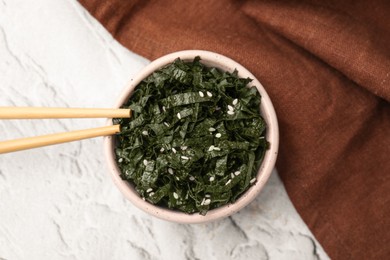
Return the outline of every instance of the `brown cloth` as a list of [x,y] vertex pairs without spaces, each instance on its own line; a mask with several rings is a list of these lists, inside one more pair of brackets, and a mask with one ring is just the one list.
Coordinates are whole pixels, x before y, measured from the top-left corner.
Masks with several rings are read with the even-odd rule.
[[234,59],[249,69],[262,82],[274,104],[280,125],[280,150],[277,167],[291,199],[300,214],[332,259],[390,259],[390,45],[390,0],[378,1],[242,1],[224,0],[202,1],[178,1],[80,0],[81,4],[105,26],[119,42],[131,50],[152,60],[170,52],[186,49],[203,49],[217,52]]

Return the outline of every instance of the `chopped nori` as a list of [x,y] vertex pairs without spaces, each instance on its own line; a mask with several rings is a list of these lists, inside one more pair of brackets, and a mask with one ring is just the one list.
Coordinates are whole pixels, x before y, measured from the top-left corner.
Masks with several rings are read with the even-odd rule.
[[114,123],[121,124],[121,133],[117,134],[116,156],[121,173],[121,177],[134,185],[139,194],[151,203],[189,213],[197,212],[204,215],[210,210],[233,202],[250,187],[269,144],[265,138],[266,124],[260,114],[261,97],[255,87],[247,86],[251,79],[238,77],[238,72],[229,73],[205,66],[200,61],[200,57],[196,57],[193,61],[187,62],[177,59],[172,63],[158,70],[139,83],[131,97],[123,106],[133,110],[131,119],[114,119]]

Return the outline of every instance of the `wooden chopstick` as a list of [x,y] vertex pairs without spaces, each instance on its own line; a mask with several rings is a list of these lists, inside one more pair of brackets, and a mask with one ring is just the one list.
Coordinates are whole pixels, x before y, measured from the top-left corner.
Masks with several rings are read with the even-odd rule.
[[60,133],[34,137],[24,138],[6,141],[0,142],[0,154],[41,147],[51,145],[74,141],[102,136],[106,136],[115,134],[120,132],[120,125],[111,125],[113,126],[108,126],[96,128],[67,132]]
[[[131,118],[131,109],[82,108],[56,108],[34,107],[0,107],[0,119],[42,119],[65,118]],[[109,126],[61,133],[11,140],[0,142],[0,154],[46,146],[101,136],[106,136],[115,134],[120,132],[120,126],[118,125]]]
[[56,108],[34,107],[0,107],[0,119],[42,119],[65,118],[127,118],[131,117],[131,109],[120,109],[98,108]]

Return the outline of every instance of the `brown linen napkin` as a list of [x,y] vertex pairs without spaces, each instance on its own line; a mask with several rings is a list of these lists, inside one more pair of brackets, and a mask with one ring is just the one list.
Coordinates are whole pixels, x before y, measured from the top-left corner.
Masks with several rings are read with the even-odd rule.
[[81,4],[93,15],[127,48],[152,60],[170,52],[186,49],[201,49],[214,51],[233,58],[252,71],[265,87],[274,103],[280,124],[281,141],[277,167],[292,200],[298,211],[327,252],[333,259],[385,259],[390,257],[390,133],[390,1],[241,1],[225,0],[203,1],[176,1],[80,0]]

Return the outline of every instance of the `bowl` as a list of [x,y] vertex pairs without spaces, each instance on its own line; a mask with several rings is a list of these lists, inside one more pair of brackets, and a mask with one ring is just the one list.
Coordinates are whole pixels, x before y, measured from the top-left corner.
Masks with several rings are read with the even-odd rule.
[[[104,138],[104,149],[110,173],[115,184],[127,199],[131,201],[135,206],[147,213],[161,219],[178,223],[204,223],[227,217],[239,211],[255,199],[267,181],[274,167],[278,152],[279,138],[278,122],[273,105],[267,93],[264,88],[254,75],[241,65],[228,57],[213,52],[201,50],[185,50],[166,55],[155,60],[148,65],[131,80],[121,94],[114,107],[119,108],[128,100],[136,86],[145,78],[155,71],[179,58],[185,61],[192,61],[196,56],[200,56],[202,63],[207,66],[219,68],[220,70],[232,72],[237,68],[239,77],[244,78],[248,77],[254,80],[248,85],[256,87],[261,96],[261,103],[260,110],[263,117],[267,124],[266,133],[266,139],[270,142],[270,147],[266,152],[263,161],[258,170],[255,183],[233,203],[215,209],[209,210],[205,216],[198,214],[200,213],[189,214],[154,205],[142,199],[131,184],[120,177],[120,170],[117,166],[115,152],[115,136],[109,136]],[[107,123],[112,126],[112,119]]]

